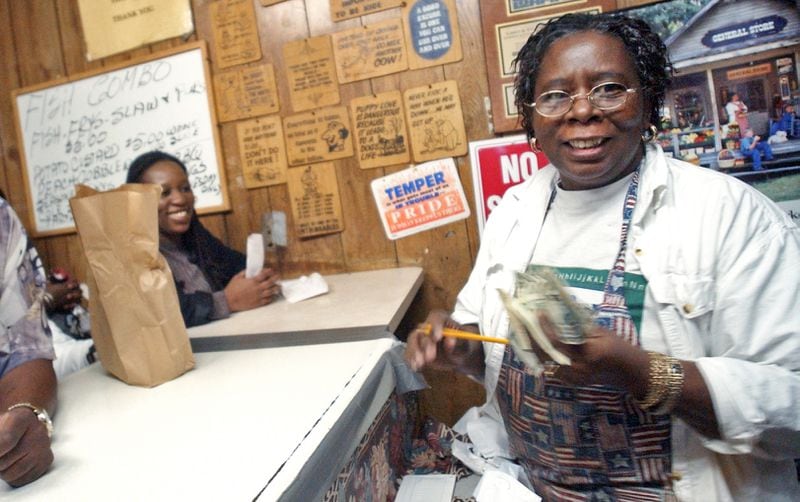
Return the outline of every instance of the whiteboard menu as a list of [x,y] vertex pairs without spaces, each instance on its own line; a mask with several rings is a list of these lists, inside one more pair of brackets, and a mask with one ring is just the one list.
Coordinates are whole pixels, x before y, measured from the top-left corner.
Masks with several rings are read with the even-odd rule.
[[229,205],[219,153],[220,149],[204,44],[200,42],[131,62],[112,70],[106,69],[16,91],[13,98],[30,211],[30,231],[36,235],[50,235],[75,231],[69,203],[76,184],[85,184],[102,191],[115,188],[124,183],[129,163],[140,154],[153,150],[162,150],[176,156],[186,164],[199,213],[227,210]]

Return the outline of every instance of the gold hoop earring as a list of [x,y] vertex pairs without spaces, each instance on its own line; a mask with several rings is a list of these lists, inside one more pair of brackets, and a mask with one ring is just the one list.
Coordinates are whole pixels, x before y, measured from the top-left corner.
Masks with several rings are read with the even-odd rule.
[[655,125],[651,124],[648,129],[641,134],[641,138],[644,143],[652,143],[656,141],[658,130]]
[[537,139],[535,137],[531,137],[529,140],[529,145],[531,149],[532,152],[537,153],[541,153],[542,151],[540,147],[539,147],[537,143]]

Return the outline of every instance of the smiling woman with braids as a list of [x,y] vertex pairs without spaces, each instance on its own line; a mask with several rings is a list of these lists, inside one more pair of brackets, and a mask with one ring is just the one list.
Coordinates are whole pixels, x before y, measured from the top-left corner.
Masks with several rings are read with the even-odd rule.
[[268,268],[263,268],[254,278],[246,278],[244,274],[246,259],[244,255],[224,245],[202,225],[194,210],[194,198],[185,165],[176,157],[160,151],[154,151],[138,156],[129,167],[126,183],[152,183],[163,187],[158,209],[158,218],[160,237],[159,248],[169,264],[176,283],[181,311],[187,326],[199,325],[228,316],[232,312],[247,310],[270,303],[280,291],[278,275]]
[[[572,14],[551,20],[532,35],[517,56],[516,102],[533,150],[541,149],[552,163],[509,191],[487,221],[475,266],[451,313],[436,310],[428,316],[429,329],[417,329],[409,335],[406,359],[416,370],[428,365],[459,370],[485,382],[487,403],[478,413],[481,418],[498,417],[500,438],[505,436],[528,482],[544,500],[800,500],[793,460],[800,452],[800,231],[783,211],[761,194],[732,177],[669,158],[653,140],[671,70],[664,45],[646,23],[623,16]],[[515,273],[543,266],[554,269],[577,300],[593,308],[595,321],[583,345],[562,344],[545,313],[537,318],[551,343],[571,360],[571,365],[547,364],[544,373],[525,366],[508,345],[443,338],[444,325],[507,339],[510,324],[497,290],[514,295]],[[548,360],[532,339],[540,360]]]

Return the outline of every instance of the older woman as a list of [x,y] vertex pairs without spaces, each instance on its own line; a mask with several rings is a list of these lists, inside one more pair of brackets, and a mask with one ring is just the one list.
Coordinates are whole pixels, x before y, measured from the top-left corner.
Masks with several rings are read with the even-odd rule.
[[246,260],[244,255],[224,245],[201,224],[194,210],[194,197],[185,165],[176,157],[160,151],[152,151],[138,157],[129,165],[126,183],[152,183],[162,186],[162,191],[158,209],[158,220],[160,236],[159,248],[169,264],[176,283],[181,311],[187,326],[199,325],[228,316],[232,312],[247,310],[270,303],[280,291],[278,275],[269,268],[264,268],[253,278],[246,278],[244,272]]
[[[487,222],[476,264],[451,314],[438,310],[428,315],[431,334],[420,328],[409,335],[406,359],[416,370],[427,365],[454,368],[483,380],[488,395],[483,416],[500,416],[512,450],[536,492],[546,500],[724,500],[798,500],[800,493],[792,459],[800,455],[800,288],[800,231],[777,206],[736,179],[666,157],[653,138],[671,68],[662,41],[644,22],[620,16],[572,14],[552,20],[531,36],[517,57],[516,99],[532,148],[543,150],[552,163],[506,194]],[[553,268],[579,301],[593,306],[596,322],[582,345],[561,344],[547,316],[538,318],[552,344],[572,360],[569,366],[553,366],[542,374],[526,366],[507,345],[443,338],[442,326],[453,326],[495,337],[508,337],[509,321],[497,290],[514,294],[514,273],[541,266]]]

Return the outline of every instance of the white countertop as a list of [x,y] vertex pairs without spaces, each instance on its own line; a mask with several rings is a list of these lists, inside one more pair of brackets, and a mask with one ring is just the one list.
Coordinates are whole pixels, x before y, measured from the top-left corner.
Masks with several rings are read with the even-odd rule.
[[50,471],[39,480],[15,490],[0,482],[1,500],[73,501],[252,500],[264,490],[263,500],[275,500],[294,480],[306,460],[319,446],[347,407],[371,405],[352,402],[360,387],[381,362],[385,352],[396,342],[388,338],[344,343],[230,351],[197,354],[196,368],[176,379],[153,388],[132,387],[112,377],[98,363],[67,377],[59,387],[60,408],[55,416],[54,463]]
[[295,303],[290,303],[284,299],[256,309],[235,313],[228,318],[200,326],[193,327],[188,330],[193,350],[197,352],[220,350],[359,340],[385,336],[394,332],[422,283],[423,273],[420,267],[396,268],[323,276],[329,287],[329,293]]
[[284,300],[189,330],[196,360],[195,368],[182,376],[153,388],[130,386],[109,375],[98,363],[69,376],[59,383],[59,408],[54,416],[55,432],[53,442],[55,461],[49,472],[33,483],[13,490],[0,481],[0,500],[70,501],[251,500],[277,500],[323,491],[342,466],[394,387],[394,372],[385,353],[397,343],[393,334],[422,282],[422,268],[408,267],[326,276],[330,293],[294,304]]

